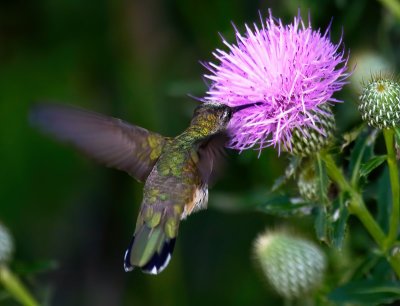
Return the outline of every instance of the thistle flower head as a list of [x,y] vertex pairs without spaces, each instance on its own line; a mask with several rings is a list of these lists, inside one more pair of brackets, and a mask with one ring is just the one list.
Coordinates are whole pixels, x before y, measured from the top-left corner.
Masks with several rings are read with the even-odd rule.
[[322,109],[317,107],[327,102],[338,102],[333,97],[333,93],[341,89],[348,75],[347,70],[347,59],[344,55],[344,51],[339,51],[341,41],[336,44],[332,43],[329,36],[329,26],[323,35],[319,30],[312,30],[310,23],[306,26],[300,16],[295,17],[292,24],[284,25],[280,19],[275,19],[271,14],[265,21],[261,21],[260,27],[255,24],[251,27],[246,25],[246,31],[243,35],[236,29],[236,42],[232,44],[223,39],[228,51],[217,49],[213,54],[219,62],[216,64],[211,62],[204,65],[211,73],[204,76],[213,81],[204,100],[221,103],[231,106],[237,106],[259,102],[255,106],[235,113],[230,122],[231,140],[228,146],[234,149],[243,150],[256,146],[260,149],[272,145],[288,144],[292,136],[292,132],[296,127],[315,126],[315,117]]
[[14,243],[11,235],[9,231],[5,226],[0,223],[0,264],[8,262],[11,258],[14,250]]
[[400,83],[391,77],[384,77],[380,75],[379,76],[373,77],[371,81],[364,85],[360,98],[360,102],[358,108],[361,114],[363,120],[367,122],[370,126],[381,129],[399,126],[400,122]]
[[306,294],[316,288],[322,280],[326,262],[325,256],[319,248],[309,241],[300,238],[296,238],[284,233],[269,233],[267,232],[259,236],[256,240],[254,246],[256,258],[259,262],[264,273],[271,287],[280,295],[289,299],[296,298]]

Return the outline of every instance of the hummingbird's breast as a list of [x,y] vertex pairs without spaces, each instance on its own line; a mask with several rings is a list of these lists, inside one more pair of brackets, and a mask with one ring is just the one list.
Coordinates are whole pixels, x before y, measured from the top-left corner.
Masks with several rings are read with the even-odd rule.
[[152,207],[152,211],[161,211],[162,215],[166,214],[181,220],[184,219],[193,212],[206,208],[208,200],[208,185],[202,181],[197,165],[199,159],[196,150],[188,146],[181,146],[174,143],[166,145],[163,152],[146,181],[144,188],[144,192],[142,206],[142,210]]

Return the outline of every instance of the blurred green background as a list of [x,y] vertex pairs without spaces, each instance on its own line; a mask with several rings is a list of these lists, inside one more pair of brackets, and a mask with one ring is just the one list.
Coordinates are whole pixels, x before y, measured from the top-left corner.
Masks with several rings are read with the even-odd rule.
[[[157,277],[144,275],[139,270],[128,274],[123,271],[123,255],[133,232],[141,196],[142,185],[134,181],[126,174],[105,168],[30,128],[27,119],[30,106],[39,101],[52,101],[76,105],[117,117],[170,136],[179,134],[188,124],[197,102],[186,95],[202,96],[207,88],[202,79],[205,69],[200,65],[199,60],[212,60],[211,52],[216,48],[223,48],[218,32],[233,41],[232,21],[242,29],[245,22],[259,22],[259,11],[266,17],[269,6],[275,16],[289,23],[300,7],[304,18],[310,11],[313,27],[325,30],[333,16],[332,39],[337,43],[343,30],[346,49],[351,49],[352,68],[358,55],[361,60],[356,62],[361,72],[365,53],[373,64],[396,69],[400,61],[400,26],[394,17],[377,1],[365,0],[308,1],[168,0],[125,1],[89,0],[2,0],[0,4],[0,219],[12,230],[16,243],[14,266],[39,299],[53,305],[278,305],[282,301],[270,293],[252,257],[251,247],[253,239],[266,227],[273,229],[286,224],[313,238],[313,222],[307,218],[280,219],[247,209],[244,202],[239,210],[231,203],[223,203],[213,200],[213,194],[259,190],[268,191],[277,177],[282,174],[287,158],[268,148],[257,159],[257,152],[230,152],[224,174],[210,192],[210,209],[196,214],[182,224],[173,260],[165,271]],[[356,108],[357,86],[349,86],[336,96],[346,101],[335,108],[340,132],[355,125],[360,120]],[[342,253],[334,260],[339,268],[347,259]],[[0,305],[17,305],[12,300],[6,299]],[[363,236],[357,240],[370,238],[362,231]],[[372,68],[365,68],[367,78]]]

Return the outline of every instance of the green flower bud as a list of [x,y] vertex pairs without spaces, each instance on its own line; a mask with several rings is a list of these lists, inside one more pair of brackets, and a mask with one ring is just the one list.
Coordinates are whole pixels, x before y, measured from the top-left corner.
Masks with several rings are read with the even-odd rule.
[[7,262],[11,260],[14,249],[14,243],[11,235],[9,231],[5,226],[0,223],[0,264],[6,263]]
[[284,146],[285,150],[296,156],[306,157],[319,152],[328,146],[332,141],[335,128],[335,120],[331,107],[325,104],[319,107],[320,111],[314,113],[314,115],[317,119],[314,126],[305,125],[306,126],[293,129],[290,143]]
[[321,282],[323,277],[326,261],[324,254],[318,247],[311,242],[300,238],[292,237],[284,233],[269,233],[268,232],[259,236],[256,240],[254,246],[256,257],[270,285],[276,293],[287,299],[292,299],[300,297],[315,289]]
[[301,170],[297,181],[297,186],[300,194],[302,198],[308,201],[312,202],[317,200],[318,198],[318,183],[317,183],[315,170],[312,164],[310,163],[309,163]]
[[400,122],[400,86],[398,82],[390,78],[384,78],[380,76],[372,79],[368,84],[364,85],[360,98],[360,102],[358,108],[361,114],[363,120],[367,122],[370,126],[381,129],[390,128],[398,126]]

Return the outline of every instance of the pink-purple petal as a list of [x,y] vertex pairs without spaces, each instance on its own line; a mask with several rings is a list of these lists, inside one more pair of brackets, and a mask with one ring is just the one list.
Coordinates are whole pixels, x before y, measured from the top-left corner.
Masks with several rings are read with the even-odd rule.
[[222,38],[223,43],[229,50],[216,49],[213,53],[214,57],[218,60],[217,64],[211,62],[204,64],[210,73],[204,76],[212,82],[204,100],[221,103],[231,106],[238,106],[254,102],[264,103],[241,111],[233,116],[229,126],[232,136],[230,147],[241,151],[256,146],[260,149],[270,146],[290,144],[291,130],[303,126],[309,126],[317,130],[315,123],[318,119],[316,114],[321,113],[319,106],[324,103],[341,102],[331,96],[346,84],[348,56],[344,56],[342,45],[343,34],[336,45],[330,41],[330,24],[323,34],[318,30],[312,30],[310,23],[306,27],[300,16],[295,17],[292,24],[284,25],[280,19],[275,19],[270,12],[269,16],[259,27],[255,24],[251,26],[245,25],[245,31],[243,35],[234,27],[236,34],[236,43],[230,43]]

